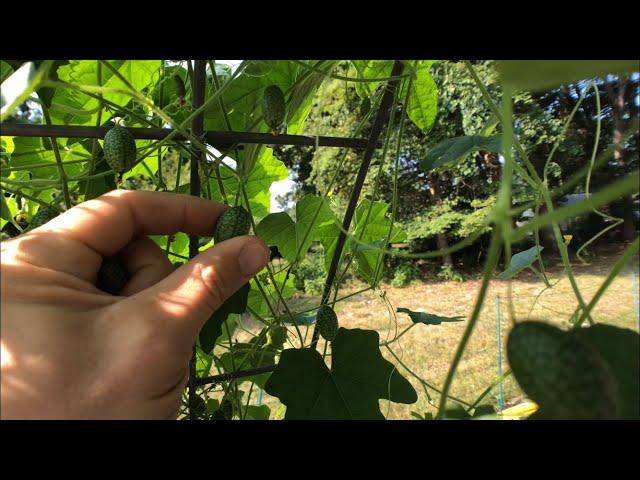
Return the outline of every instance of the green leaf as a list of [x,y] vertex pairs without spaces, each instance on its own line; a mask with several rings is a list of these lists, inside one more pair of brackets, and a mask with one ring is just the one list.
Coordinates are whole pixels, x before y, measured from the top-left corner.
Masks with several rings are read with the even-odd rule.
[[[389,232],[391,222],[386,216],[389,206],[386,202],[372,202],[368,200],[363,200],[356,209],[355,218],[356,227],[353,235],[361,241],[374,247],[385,241]],[[375,283],[376,268],[382,254],[372,249],[363,249],[361,244],[349,242],[358,262],[358,272],[368,283]],[[396,226],[394,226],[389,239],[390,244],[406,240],[406,234]],[[330,261],[334,249],[325,248],[325,259]]]
[[447,139],[439,143],[430,149],[427,154],[420,162],[421,167],[424,171],[428,171],[463,160],[468,154],[483,150],[498,153],[502,153],[502,144],[501,135],[496,135],[487,137],[479,135],[464,136]]
[[541,246],[538,251],[537,245],[512,256],[510,264],[508,268],[497,277],[503,280],[514,278],[513,277],[524,269],[532,265],[534,261],[538,258],[540,253],[545,248]]
[[377,332],[368,330],[341,328],[332,344],[332,364],[331,371],[325,364],[320,353],[313,349],[287,349],[283,351],[279,362],[266,385],[265,390],[268,394],[279,398],[287,407],[285,419],[385,419],[379,407],[379,399],[387,399],[394,402],[409,404],[417,402],[417,394],[411,384],[401,376],[392,364],[382,357],[379,347],[379,336]]
[[10,64],[5,61],[0,61],[0,83],[4,82],[7,77],[12,73],[13,73],[14,69]]
[[[223,366],[225,372],[234,372],[234,364],[237,370],[242,370],[273,365],[275,361],[276,350],[270,346],[259,346],[254,343],[234,343],[231,350],[220,356],[220,361]],[[266,373],[240,378],[236,380],[238,384],[245,382],[253,382],[262,389],[272,373],[268,372]]]
[[[139,162],[130,170],[122,175],[122,181],[132,177],[142,176],[150,178],[153,178],[157,172],[158,168],[158,159],[157,155],[152,155]],[[143,148],[149,145],[152,141],[136,140],[136,147],[139,151]]]
[[[260,108],[263,91],[268,85],[276,85],[287,93],[287,132],[291,134],[301,134],[304,122],[311,108],[312,95],[325,77],[318,73],[311,73],[292,90],[290,90],[302,73],[307,73],[305,68],[292,61],[270,61],[254,61],[248,65],[244,72],[234,79],[222,94],[223,101],[232,130],[241,131],[257,131],[266,132],[270,130],[265,122],[261,121],[254,127],[256,120],[262,113]],[[228,128],[219,102],[215,101],[208,105],[205,114],[205,129],[210,130],[227,130]]]
[[[313,105],[314,95],[326,77],[322,74],[313,72],[309,76],[296,85],[290,95],[287,107],[287,116],[286,121],[288,134],[303,134],[304,124],[311,111]],[[324,61],[320,68],[324,71],[330,71],[337,61]],[[316,63],[315,61],[310,63]]]
[[[366,79],[375,78],[382,78],[389,77],[391,74],[393,66],[393,61],[389,60],[353,60],[352,62],[361,77]],[[362,98],[368,97],[374,93],[380,84],[380,82],[357,82],[355,85],[356,93]]]
[[[272,183],[278,181],[283,180],[288,178],[289,174],[288,170],[282,162],[273,156],[272,149],[261,147],[255,163],[248,174],[244,184],[251,208],[251,212],[257,221],[269,214],[271,198],[270,188]],[[230,174],[225,168],[221,168],[222,177],[226,177],[223,181],[227,200],[230,204],[234,204],[236,192],[238,192],[238,179]],[[221,199],[220,191],[216,180],[213,177],[210,182],[210,186],[214,199]]]
[[[53,96],[55,95],[56,88],[50,87],[46,87],[37,88],[37,94],[40,100],[45,107],[50,108],[52,103]],[[48,78],[53,81],[58,81],[59,79],[57,72],[58,68],[69,63],[69,60],[55,60],[48,74]]]
[[12,222],[13,216],[9,207],[6,201],[4,194],[1,194],[0,197],[1,198],[1,202],[0,206],[1,208],[0,213],[0,217],[8,222]]
[[199,337],[200,346],[204,352],[209,353],[212,351],[218,338],[222,333],[222,325],[229,315],[233,313],[241,314],[245,312],[247,305],[247,300],[250,287],[246,284],[225,301],[221,307],[216,310],[202,328]]
[[[96,198],[105,193],[116,189],[115,175],[109,175],[78,182],[80,192],[84,192],[84,201]],[[99,161],[92,174],[96,174],[109,171],[111,169],[105,161]]]
[[[58,88],[53,98],[51,115],[55,123],[59,123],[79,125],[96,125],[98,114],[99,104],[98,100],[78,90]],[[159,79],[160,60],[116,60],[108,62],[139,92],[147,88],[152,88]],[[68,65],[61,66],[57,72],[60,80],[76,84],[92,86],[98,86],[97,77],[97,60],[71,60]],[[103,65],[102,70],[102,86],[122,90],[128,90],[124,83]],[[121,107],[125,107],[131,100],[131,95],[117,92],[113,93],[103,93],[103,98]],[[57,104],[80,111],[84,111],[84,114],[66,112],[61,109],[56,109]]]
[[17,107],[28,99],[47,77],[54,62],[50,60],[42,62],[38,68],[34,62],[28,62],[24,64],[3,81],[0,90],[0,121],[3,121],[12,115]]
[[248,420],[269,420],[270,416],[270,408],[266,405],[262,405],[258,406],[250,406],[246,407],[244,419]]
[[[59,179],[58,170],[56,164],[56,158],[53,150],[44,146],[46,144],[50,145],[50,139],[46,137],[16,137],[14,140],[14,150],[11,156],[11,167],[26,166],[43,163],[50,163],[52,167],[37,168],[29,170],[33,177],[43,179]],[[63,163],[74,160],[89,160],[90,154],[81,143],[75,143],[69,146],[63,147],[59,145],[59,151],[65,173],[69,176],[77,176],[84,172],[87,162],[82,162],[70,164]]]
[[451,406],[446,409],[443,418],[445,420],[470,420],[471,416],[462,405],[456,404]]
[[[189,113],[187,105],[181,107],[178,103],[178,97],[176,91],[176,84],[172,77],[176,74],[180,76],[183,80],[187,79],[187,70],[180,66],[167,66],[164,70],[164,76],[158,81],[153,90],[152,97],[154,104],[163,109],[171,118],[177,124],[181,124],[187,117]],[[185,85],[187,90],[187,96],[189,93],[189,82],[185,81]],[[165,109],[171,103],[172,107]]]
[[[251,284],[251,288],[248,299],[248,306],[255,312],[262,317],[267,317],[272,315],[262,294],[256,285],[256,279]],[[280,294],[285,300],[291,297],[296,291],[295,284],[295,275],[290,273],[287,278],[287,271],[281,271],[273,275]],[[272,282],[270,277],[264,271],[257,276],[260,280],[263,289],[270,300],[272,306],[277,303],[279,297]]]
[[522,89],[536,91],[595,77],[603,77],[610,73],[617,75],[639,71],[640,67],[638,60],[519,60],[515,61],[498,61],[498,69],[504,82],[518,89]]
[[597,324],[589,327],[573,330],[577,335],[595,347],[612,369],[618,383],[623,419],[640,419],[640,337],[638,333],[632,330],[601,324]]
[[211,368],[213,361],[213,356],[204,352],[200,348],[196,348],[196,372],[199,377],[204,377],[210,375]]
[[407,112],[409,117],[418,128],[425,132],[429,131],[434,124],[437,113],[437,99],[438,95],[437,86],[430,74],[429,69],[434,60],[421,60],[418,65],[416,77],[413,82],[411,94],[407,108]]
[[294,222],[287,213],[281,212],[268,215],[256,226],[256,234],[268,244],[277,246],[280,253],[288,262],[293,263],[304,257],[312,241],[321,240],[335,231],[331,228],[336,220],[334,215],[327,203],[322,197],[307,195],[296,204],[296,221]]
[[[169,251],[175,254],[179,255],[183,257],[188,257],[189,253],[189,236],[181,232],[180,232],[173,235],[173,240],[171,243]],[[153,235],[149,237],[165,252],[169,237],[170,236],[162,235]]]
[[438,325],[444,322],[460,322],[465,320],[465,317],[462,316],[448,317],[439,316],[435,314],[431,314],[424,312],[419,312],[413,311],[409,309],[400,307],[396,309],[398,313],[404,313],[408,314],[411,319],[414,323],[422,323],[426,325]]

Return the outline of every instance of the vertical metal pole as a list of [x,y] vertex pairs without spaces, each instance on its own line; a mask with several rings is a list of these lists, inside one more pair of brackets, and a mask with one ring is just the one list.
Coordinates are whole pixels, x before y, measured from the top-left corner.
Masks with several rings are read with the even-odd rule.
[[[195,60],[194,64],[192,82],[192,104],[194,109],[198,108],[204,103],[206,74],[206,60]],[[190,195],[200,197],[200,189],[199,165],[204,152],[195,149],[191,156],[190,173]],[[193,420],[195,415],[196,399],[196,347],[194,344],[193,352],[189,367],[189,419]],[[197,138],[201,138],[204,131],[204,114],[201,113],[193,119],[192,124],[191,133]],[[198,236],[189,236],[189,258],[193,258],[199,254],[199,241]]]
[[[322,305],[327,305],[346,239],[345,231],[349,231],[350,226],[365,179],[380,135],[386,122],[389,118],[395,94],[395,90],[399,82],[398,78],[388,82],[379,106],[378,112],[371,130],[367,146],[363,155],[363,159],[358,171],[343,220],[342,227],[337,240],[332,259],[325,282],[321,301]],[[405,67],[401,61],[396,60],[393,65],[391,75],[393,77],[399,76]],[[319,331],[315,326],[312,337],[311,347],[315,348],[319,338]]]
[[[501,313],[500,296],[497,294],[495,303],[496,305],[496,324],[497,346],[497,370],[498,378],[502,377],[502,350],[501,327]],[[503,384],[502,379],[498,385],[498,406],[501,412],[504,408],[504,401]]]

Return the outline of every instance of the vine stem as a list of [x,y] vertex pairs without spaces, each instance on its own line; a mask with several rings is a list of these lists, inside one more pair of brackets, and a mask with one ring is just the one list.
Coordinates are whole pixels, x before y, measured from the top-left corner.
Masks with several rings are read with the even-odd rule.
[[271,372],[275,369],[276,365],[270,365],[266,366],[250,369],[237,371],[223,374],[196,379],[195,385],[199,386],[209,384],[216,384],[231,380],[257,375],[258,374]]
[[[51,136],[50,140],[53,150],[62,188],[66,208],[70,209],[72,205],[68,185],[68,178],[63,166],[58,144],[57,142],[57,138]],[[42,109],[46,124],[51,126],[52,122],[48,109],[43,103]]]
[[[503,130],[504,162],[498,199],[494,209],[495,217],[495,224],[480,287],[471,317],[466,327],[451,364],[444,385],[436,419],[442,419],[445,413],[447,398],[450,389],[458,366],[479,318],[489,284],[500,254],[502,240],[505,235],[507,244],[512,241],[509,237],[511,233],[511,185],[515,162],[512,149],[514,142],[512,115],[512,95],[513,91],[510,86],[504,86],[502,94],[502,115],[497,111],[498,118],[502,119]],[[511,254],[508,248],[506,253]]]
[[442,389],[442,394],[438,410],[437,419],[441,419],[445,412],[446,400],[449,395],[449,391],[459,363],[472,333],[479,318],[489,284],[492,275],[499,256],[501,243],[500,238],[500,229],[496,226],[494,228],[487,260],[485,267],[481,286],[477,298],[472,315],[468,323],[462,338],[459,344]]
[[[589,303],[583,310],[582,314],[576,323],[574,328],[579,328],[586,319],[589,318],[591,312],[609,286],[629,261],[638,253],[640,245],[640,237],[636,237],[636,239],[632,242],[624,253],[616,262],[605,280],[598,289]],[[577,316],[579,309],[574,312],[574,318]]]
[[[192,82],[192,105],[196,110],[203,105],[205,93],[206,71],[206,62],[203,60],[195,60]],[[192,356],[189,366],[189,418],[193,419],[195,414],[196,404],[196,347],[194,343]],[[190,168],[190,194],[199,198],[200,192],[199,163],[205,151],[197,150],[192,153]],[[193,136],[199,139],[202,135],[204,131],[204,111],[193,117],[192,126],[192,132]],[[199,251],[199,241],[198,236],[192,235],[189,238],[189,258],[191,259],[198,255]]]
[[[384,125],[389,117],[391,105],[393,101],[395,90],[398,80],[393,80],[388,83],[379,108],[378,113],[371,131],[368,144],[364,154],[344,217],[341,231],[338,237],[332,260],[324,287],[321,303],[322,305],[327,304],[345,243],[346,239],[346,235],[343,231],[348,231],[354,214],[355,210],[372,158],[379,137]],[[403,70],[403,63],[397,60],[394,63],[391,76],[396,77],[401,74]],[[315,348],[317,344],[319,336],[319,332],[316,325],[313,332],[311,347]]]
[[[408,367],[388,345],[385,345],[385,347],[398,363],[402,367],[412,376],[418,380],[423,386],[432,390],[441,395],[442,391],[422,378]],[[471,408],[470,404],[463,400],[453,396],[449,396],[448,398],[466,407]]]

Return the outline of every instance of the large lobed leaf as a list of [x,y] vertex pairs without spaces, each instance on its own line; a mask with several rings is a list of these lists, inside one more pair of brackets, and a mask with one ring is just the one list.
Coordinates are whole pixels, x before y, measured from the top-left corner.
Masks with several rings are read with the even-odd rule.
[[288,262],[293,263],[304,257],[312,241],[322,240],[335,234],[335,216],[323,197],[308,195],[296,204],[296,218],[295,223],[286,212],[273,213],[264,218],[256,228],[256,234],[268,244],[277,246],[279,251]]
[[[51,116],[55,123],[79,125],[95,125],[98,117],[99,100],[77,90],[58,88],[53,96],[51,107]],[[153,86],[159,80],[160,60],[117,60],[108,62],[138,91],[142,91]],[[92,86],[98,86],[97,66],[98,60],[71,60],[69,64],[58,67],[57,74],[60,80],[70,83]],[[107,68],[102,66],[102,86],[122,90],[128,90],[124,83]],[[131,95],[124,93],[118,92],[114,93],[104,93],[103,98],[121,107],[127,105],[131,100]],[[85,114],[71,113],[63,107],[70,107],[75,110],[84,111]]]
[[[382,255],[376,248],[385,247],[384,242],[387,238],[391,225],[391,221],[386,216],[389,206],[386,202],[372,202],[369,200],[363,200],[356,209],[355,218],[355,226],[354,236],[362,242],[372,245],[372,248],[363,248],[363,245],[351,242],[351,248],[355,255],[358,261],[358,273],[364,277],[369,283],[375,283],[375,279],[376,269]],[[389,240],[390,243],[400,242],[406,240],[406,234],[394,225]]]
[[[269,128],[264,121],[256,122],[261,115],[262,95],[266,87],[270,85],[276,85],[289,94],[288,99],[286,123],[288,134],[297,134],[301,133],[304,121],[309,114],[313,94],[324,78],[320,73],[309,73],[292,89],[293,85],[307,72],[305,68],[292,61],[272,60],[251,62],[242,73],[235,78],[222,95],[223,102],[231,129],[235,131],[245,131],[249,130],[267,132]],[[205,113],[205,129],[210,130],[227,130],[228,127],[219,101],[215,101],[207,106]],[[325,62],[322,68],[330,69],[335,62]]]
[[394,402],[409,404],[417,402],[417,395],[412,385],[380,354],[378,333],[370,330],[340,328],[336,337],[332,344],[332,366],[329,370],[320,354],[314,349],[285,349],[275,370],[267,382],[264,390],[270,395],[278,397],[287,407],[285,419],[364,419],[385,419],[379,407],[379,399],[387,399]]
[[[257,221],[269,214],[270,210],[271,198],[270,188],[272,183],[288,178],[289,171],[282,162],[273,156],[273,151],[269,148],[260,148],[255,161],[248,172],[244,185],[253,216]],[[221,173],[227,201],[233,205],[239,191],[238,179],[223,167]],[[220,201],[222,197],[217,180],[212,177],[209,183],[213,199]]]

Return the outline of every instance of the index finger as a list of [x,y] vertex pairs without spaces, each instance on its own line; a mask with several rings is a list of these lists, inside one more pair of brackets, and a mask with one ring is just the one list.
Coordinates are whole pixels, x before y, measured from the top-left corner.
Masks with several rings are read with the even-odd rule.
[[40,227],[39,231],[50,231],[82,243],[104,256],[111,256],[123,248],[137,235],[173,234],[182,232],[193,235],[212,235],[218,218],[228,207],[224,205],[189,195],[160,192],[115,190],[74,207]]

